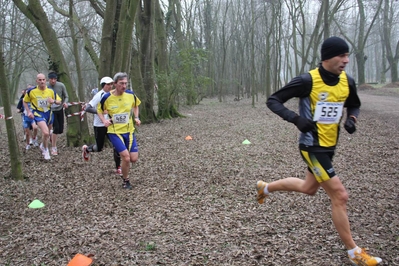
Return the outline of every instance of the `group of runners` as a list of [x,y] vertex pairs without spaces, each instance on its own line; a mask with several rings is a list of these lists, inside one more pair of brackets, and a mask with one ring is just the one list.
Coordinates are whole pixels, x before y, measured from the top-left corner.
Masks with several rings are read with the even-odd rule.
[[26,142],[26,150],[30,149],[31,145],[39,146],[37,138],[37,129],[40,129],[42,137],[40,148],[45,160],[50,160],[49,141],[51,138],[51,155],[58,156],[57,143],[58,135],[63,133],[64,125],[64,108],[68,108],[68,94],[64,84],[56,80],[58,79],[56,72],[50,72],[48,75],[48,84],[44,74],[40,73],[36,77],[37,86],[28,85],[26,90],[24,90],[17,106],[17,111],[22,114],[22,122],[25,134],[24,138]]
[[[120,72],[115,74],[114,78],[105,77],[100,80],[102,90],[96,93],[93,98],[85,107],[86,111],[95,115],[93,123],[96,143],[89,145],[83,145],[82,150],[82,154],[83,160],[88,161],[92,152],[99,152],[103,150],[106,135],[113,144],[116,173],[122,177],[123,181],[122,187],[126,189],[132,189],[129,179],[129,175],[130,163],[135,163],[138,159],[138,149],[136,137],[134,133],[135,127],[140,125],[139,112],[140,99],[134,94],[132,90],[127,89],[128,81],[128,74]],[[39,73],[36,78],[37,86],[30,86],[24,91],[17,108],[22,114],[24,131],[27,151],[32,146],[39,146],[45,160],[51,160],[51,155],[55,156],[58,155],[57,143],[58,135],[63,133],[64,127],[64,108],[68,108],[68,95],[64,84],[58,81],[56,73],[52,72],[47,75],[49,79],[48,84],[44,73]],[[40,145],[37,139],[37,129],[39,129],[42,137]],[[51,141],[51,152],[49,150]]]

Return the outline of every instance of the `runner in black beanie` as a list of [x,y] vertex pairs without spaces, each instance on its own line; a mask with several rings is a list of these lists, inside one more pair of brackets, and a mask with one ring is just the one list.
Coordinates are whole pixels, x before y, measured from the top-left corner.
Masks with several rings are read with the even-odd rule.
[[[283,87],[271,95],[266,103],[270,110],[285,120],[294,124],[300,132],[299,139],[299,148],[301,156],[306,164],[307,168],[302,179],[297,177],[290,177],[274,180],[269,183],[259,180],[256,185],[258,204],[265,204],[265,199],[280,191],[288,191],[297,192],[314,196],[321,187],[330,198],[324,202],[331,202],[331,215],[333,223],[347,251],[349,261],[354,265],[375,266],[382,262],[381,258],[369,255],[367,251],[357,246],[350,229],[350,222],[348,217],[347,206],[349,195],[334,168],[332,163],[339,137],[341,120],[346,118],[344,128],[350,135],[356,131],[356,123],[360,110],[361,103],[357,92],[355,80],[344,71],[349,62],[349,46],[343,39],[336,37],[330,37],[324,41],[321,47],[321,56],[322,60],[317,67],[304,74],[295,77]],[[287,108],[284,104],[293,98],[299,98],[298,103],[299,112]],[[365,220],[369,214],[365,212],[364,216]],[[378,249],[378,244],[373,245]],[[300,262],[296,264],[304,264]]]

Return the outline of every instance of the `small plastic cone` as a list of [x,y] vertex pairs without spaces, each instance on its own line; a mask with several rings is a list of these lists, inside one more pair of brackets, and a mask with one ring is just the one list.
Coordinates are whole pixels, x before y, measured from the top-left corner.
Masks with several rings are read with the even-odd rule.
[[246,140],[243,141],[242,144],[251,144],[251,142],[250,141],[246,139]]
[[69,262],[67,266],[89,266],[93,261],[93,259],[81,254],[76,254],[74,258]]
[[36,209],[37,208],[41,208],[45,206],[46,205],[39,200],[37,199],[33,200],[28,206],[30,208]]
[[190,136],[188,136],[184,139],[187,140],[192,140],[192,137]]

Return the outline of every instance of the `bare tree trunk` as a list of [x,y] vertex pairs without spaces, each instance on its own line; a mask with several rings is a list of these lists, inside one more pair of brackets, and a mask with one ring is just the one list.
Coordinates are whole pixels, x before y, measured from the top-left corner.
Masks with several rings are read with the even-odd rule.
[[174,89],[172,88],[169,75],[170,75],[168,54],[167,45],[167,35],[165,30],[165,26],[163,22],[164,18],[159,1],[156,1],[155,6],[155,31],[156,43],[155,60],[157,68],[157,79],[155,83],[156,87],[156,94],[158,98],[157,101],[158,105],[157,116],[159,118],[168,119],[174,117],[180,116],[177,111],[177,108],[175,104]]
[[251,89],[252,103],[252,107],[255,107],[255,97],[257,94],[257,89],[255,83],[255,45],[254,41],[255,35],[254,30],[255,32],[255,13],[254,0],[251,0],[251,39],[250,37],[251,43]]
[[225,2],[225,7],[222,24],[222,31],[221,35],[222,43],[222,68],[220,69],[221,77],[219,80],[219,84],[218,95],[219,102],[223,102],[224,90],[224,85],[226,62],[228,40],[226,40],[226,24],[228,19],[227,14],[229,7],[229,1]]
[[73,54],[75,59],[76,69],[78,80],[78,86],[77,90],[78,90],[79,99],[83,102],[85,98],[85,94],[83,88],[84,87],[83,82],[81,67],[80,58],[78,47],[78,40],[76,36],[75,31],[73,20],[74,15],[73,14],[73,0],[69,0],[69,17],[68,24],[70,28],[72,41],[73,45]]
[[143,116],[146,122],[154,122],[157,120],[154,111],[154,67],[153,65],[154,61],[154,16],[153,16],[155,4],[153,3],[158,0],[148,0],[144,2],[143,11],[140,18],[141,26],[140,54],[141,64],[141,74],[143,78],[143,82],[145,94],[141,96],[144,102],[144,108],[140,109],[141,116]]
[[11,178],[18,180],[22,180],[23,178],[22,165],[20,157],[20,152],[17,140],[15,127],[13,118],[11,119],[12,115],[11,104],[9,100],[10,97],[7,82],[4,64],[4,57],[2,45],[0,41],[0,91],[1,99],[3,99],[4,107],[5,121],[7,130],[8,144],[10,156],[11,170]]
[[114,53],[115,33],[118,29],[115,29],[115,23],[117,10],[120,0],[106,0],[106,6],[102,31],[101,45],[100,52],[99,78],[100,79],[105,76],[112,76],[113,66]]
[[329,19],[329,8],[330,8],[329,4],[329,0],[323,0],[324,11],[324,23],[323,27],[324,35],[324,39],[326,39],[330,37]]
[[392,50],[391,45],[392,30],[394,29],[393,22],[393,20],[392,16],[390,19],[389,14],[393,12],[391,11],[392,7],[389,0],[384,0],[383,24],[383,35],[384,37],[383,42],[385,45],[386,53],[386,57],[388,62],[390,66],[391,76],[391,83],[398,82],[398,72],[399,50],[399,40],[396,44],[395,55]]
[[128,72],[130,67],[131,47],[133,31],[134,23],[136,17],[137,11],[139,4],[139,0],[123,0],[121,6],[121,10],[119,18],[119,24],[116,39],[115,60],[114,58],[113,72]]
[[[214,23],[212,17],[212,9],[211,0],[206,0],[204,4],[204,26],[205,44],[205,48],[210,54],[212,50],[213,52],[213,46],[214,40],[212,35],[212,31],[215,30],[215,29],[213,25]],[[208,87],[208,91],[207,93],[210,97],[215,95],[215,75],[214,64],[213,60],[208,60],[207,63],[207,75],[211,80],[212,81]]]

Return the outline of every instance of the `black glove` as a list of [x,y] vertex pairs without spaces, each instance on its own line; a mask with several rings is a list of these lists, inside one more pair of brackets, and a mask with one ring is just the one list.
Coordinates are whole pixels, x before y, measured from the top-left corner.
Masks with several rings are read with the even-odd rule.
[[352,117],[348,117],[344,125],[345,130],[350,134],[353,134],[356,130],[355,122],[356,124],[356,122],[354,118]]
[[306,118],[300,116],[296,116],[295,118],[294,116],[293,122],[299,130],[303,133],[309,132],[315,128],[316,122]]

